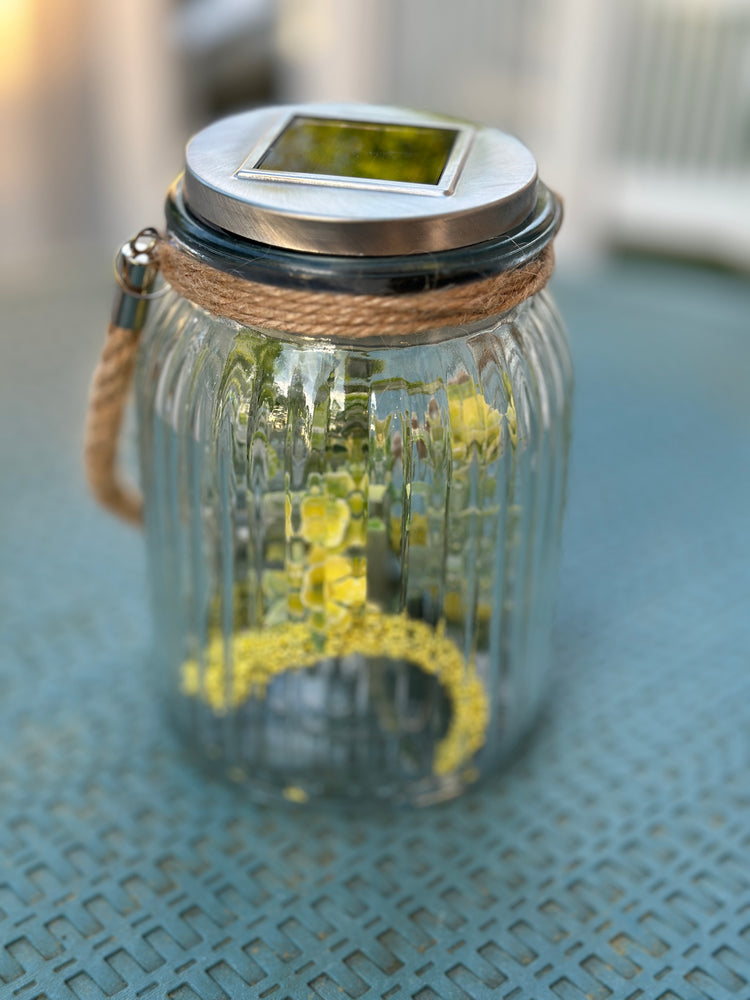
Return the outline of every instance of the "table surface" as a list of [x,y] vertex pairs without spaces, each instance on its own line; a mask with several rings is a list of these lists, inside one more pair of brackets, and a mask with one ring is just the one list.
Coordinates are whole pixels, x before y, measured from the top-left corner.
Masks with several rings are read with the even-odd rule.
[[652,261],[624,260],[586,278],[556,279],[556,292],[569,326],[577,374],[574,448],[555,640],[555,682],[547,711],[521,755],[506,770],[457,801],[420,811],[252,806],[233,789],[198,774],[164,723],[149,675],[149,619],[141,538],[94,507],[81,484],[80,435],[87,386],[108,311],[107,264],[94,271],[90,286],[4,296],[0,346],[0,997],[7,998],[325,998],[350,997],[677,1000],[750,999],[750,295],[750,284],[740,277]]

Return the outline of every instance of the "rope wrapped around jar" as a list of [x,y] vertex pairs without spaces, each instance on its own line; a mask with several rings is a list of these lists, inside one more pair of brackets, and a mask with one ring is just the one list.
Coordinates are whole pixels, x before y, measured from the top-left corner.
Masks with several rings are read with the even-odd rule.
[[213,267],[175,240],[148,228],[123,246],[116,269],[120,291],[91,387],[84,436],[84,457],[87,480],[93,495],[103,506],[126,521],[138,525],[143,521],[143,502],[140,493],[120,476],[117,459],[119,437],[149,300],[159,294],[151,291],[158,271],[175,292],[210,313],[231,319],[245,326],[318,339],[349,341],[403,339],[432,330],[461,327],[506,313],[542,290],[550,279],[554,266],[554,251],[551,243],[526,264],[485,278],[421,291],[381,295],[288,288],[257,282]]

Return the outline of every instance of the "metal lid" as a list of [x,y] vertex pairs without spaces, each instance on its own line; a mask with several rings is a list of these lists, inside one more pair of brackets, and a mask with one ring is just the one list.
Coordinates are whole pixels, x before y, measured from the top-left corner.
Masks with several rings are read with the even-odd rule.
[[249,240],[287,249],[332,255],[377,256],[430,253],[473,245],[503,235],[524,220],[537,203],[537,170],[534,158],[520,141],[498,130],[436,115],[385,107],[350,104],[303,104],[254,110],[216,122],[197,134],[187,146],[184,186],[185,204],[192,214],[209,225]]

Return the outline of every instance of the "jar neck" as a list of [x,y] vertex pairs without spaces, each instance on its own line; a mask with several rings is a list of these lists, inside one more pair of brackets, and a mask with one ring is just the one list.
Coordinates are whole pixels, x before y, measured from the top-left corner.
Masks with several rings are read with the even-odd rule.
[[191,213],[184,201],[181,177],[169,191],[166,203],[167,236],[207,265],[241,278],[275,286],[323,291],[378,295],[408,294],[487,278],[522,266],[537,257],[555,236],[562,219],[562,206],[555,194],[539,182],[535,208],[519,226],[493,240],[437,253],[376,257],[335,256],[288,250],[254,242],[209,225]]

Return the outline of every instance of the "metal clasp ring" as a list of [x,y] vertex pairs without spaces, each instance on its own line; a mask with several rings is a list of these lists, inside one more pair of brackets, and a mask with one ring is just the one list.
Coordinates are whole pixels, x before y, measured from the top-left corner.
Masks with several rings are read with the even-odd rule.
[[129,280],[129,273],[132,266],[158,269],[158,258],[155,252],[161,236],[154,227],[147,227],[139,231],[136,236],[123,245],[114,258],[114,273],[117,284],[128,296],[135,299],[148,301],[162,297],[169,289],[166,285],[154,292],[145,292]]

